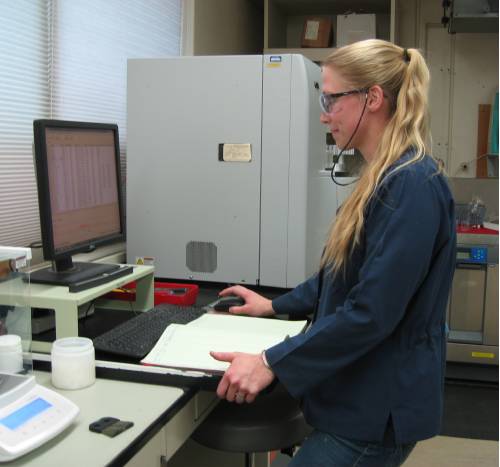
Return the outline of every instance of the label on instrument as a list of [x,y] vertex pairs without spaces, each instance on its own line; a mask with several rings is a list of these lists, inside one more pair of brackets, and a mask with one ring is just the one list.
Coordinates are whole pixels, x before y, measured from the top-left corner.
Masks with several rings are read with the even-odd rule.
[[472,352],[471,355],[475,358],[486,358],[491,359],[495,358],[495,354],[494,353],[478,352]]

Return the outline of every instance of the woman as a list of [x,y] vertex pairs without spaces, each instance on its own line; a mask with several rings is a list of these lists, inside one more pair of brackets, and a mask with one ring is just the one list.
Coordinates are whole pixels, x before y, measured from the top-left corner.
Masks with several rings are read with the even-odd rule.
[[232,313],[263,316],[284,312],[296,318],[315,311],[313,323],[307,332],[289,339],[258,355],[214,352],[212,357],[231,362],[217,389],[219,397],[238,402],[252,402],[258,393],[277,378],[295,398],[300,398],[306,420],[314,429],[291,462],[290,466],[393,466],[402,464],[417,441],[434,436],[440,431],[445,360],[445,310],[454,268],[456,238],[453,200],[439,166],[426,152],[426,143],[429,139],[427,98],[429,74],[425,61],[416,49],[407,50],[385,41],[367,40],[336,49],[323,65],[322,122],[328,125],[339,147],[359,149],[366,161],[365,168],[356,187],[339,212],[330,231],[322,258],[320,272],[288,293],[271,301],[241,286],[226,288],[220,295],[236,294],[245,299],[245,306],[231,308]]

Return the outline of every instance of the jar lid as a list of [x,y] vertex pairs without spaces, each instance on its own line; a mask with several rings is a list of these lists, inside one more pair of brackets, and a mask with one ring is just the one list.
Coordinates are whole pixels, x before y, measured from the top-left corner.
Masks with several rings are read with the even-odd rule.
[[93,349],[93,343],[91,339],[83,337],[68,337],[59,339],[53,342],[52,351],[61,354],[73,354],[84,353],[89,351]]
[[21,344],[21,340],[20,336],[13,334],[0,335],[0,352],[7,352],[18,351],[22,348]]

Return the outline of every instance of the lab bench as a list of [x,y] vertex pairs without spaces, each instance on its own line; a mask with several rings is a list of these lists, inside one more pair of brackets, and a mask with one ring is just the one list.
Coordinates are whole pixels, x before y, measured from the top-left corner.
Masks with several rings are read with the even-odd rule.
[[[66,430],[50,441],[26,455],[3,465],[14,466],[25,466],[50,467],[66,465],[79,466],[164,466],[210,411],[217,402],[216,393],[158,385],[127,382],[98,378],[92,386],[77,390],[59,390],[52,386],[50,372],[36,371],[35,375],[38,383],[58,392],[75,403],[80,408],[80,412],[74,423]],[[105,416],[113,417],[134,423],[133,427],[112,438],[89,431],[89,424]]]

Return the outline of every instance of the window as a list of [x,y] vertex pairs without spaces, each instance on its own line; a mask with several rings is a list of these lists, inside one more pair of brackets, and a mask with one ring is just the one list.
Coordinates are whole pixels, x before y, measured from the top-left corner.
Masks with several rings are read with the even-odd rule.
[[34,118],[49,117],[48,56],[48,24],[46,6],[46,1],[21,0],[14,2],[2,2],[0,8],[0,87],[0,245],[23,246],[40,238],[39,229],[37,193],[35,184],[32,154],[32,143],[33,137],[32,122]]
[[126,75],[127,59],[142,57],[154,58],[180,54],[182,9],[180,0],[74,0],[17,0],[13,2],[2,2],[0,9],[0,132],[0,244],[12,246],[25,246],[40,239],[37,196],[32,154],[33,120],[39,118],[115,123],[119,124],[123,171],[125,174],[126,128]]

